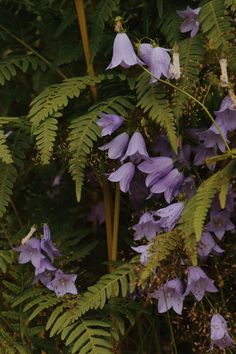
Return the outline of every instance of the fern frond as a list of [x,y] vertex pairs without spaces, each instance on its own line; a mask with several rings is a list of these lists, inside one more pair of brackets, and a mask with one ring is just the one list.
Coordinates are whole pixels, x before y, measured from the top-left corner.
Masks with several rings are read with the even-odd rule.
[[18,69],[25,73],[29,68],[31,68],[36,71],[39,67],[44,70],[46,66],[42,61],[35,57],[28,55],[27,56],[15,57],[14,58],[10,57],[5,58],[5,59],[0,61],[0,85],[4,85],[6,81],[10,81],[17,73],[17,69]]
[[201,25],[202,32],[206,35],[209,41],[209,48],[214,49],[227,50],[230,39],[231,41],[234,37],[231,27],[229,17],[225,15],[225,8],[224,1],[220,0],[212,0],[209,1],[201,7],[199,18]]
[[1,159],[3,163],[9,164],[13,162],[13,159],[11,153],[7,144],[7,139],[5,134],[3,130],[0,129],[0,159]]
[[156,268],[160,266],[163,261],[176,249],[178,245],[180,240],[180,236],[178,230],[174,230],[167,233],[163,234],[157,236],[148,251],[149,256],[148,261],[148,262],[143,268],[141,273],[139,279],[140,284],[143,284],[151,275]]
[[229,7],[232,12],[236,12],[236,0],[225,0],[225,5],[228,9]]
[[[75,307],[64,312],[61,316],[55,317],[53,312],[51,316],[54,316],[55,322],[52,321],[52,317],[49,319],[50,321],[51,330],[50,335],[52,336],[63,331],[63,329],[75,322],[79,318],[84,314],[90,310],[95,309],[102,309],[106,303],[107,300],[113,297],[118,297],[120,294],[123,298],[129,293],[133,292],[135,288],[135,266],[130,264],[126,264],[118,268],[113,272],[100,278],[100,280],[93,286],[89,287],[85,293],[79,299],[75,301]],[[58,311],[57,308],[53,311]],[[49,326],[46,327],[49,329]]]
[[55,113],[54,116],[49,117],[40,124],[39,126],[33,133],[36,137],[36,145],[40,154],[41,163],[44,165],[49,163],[52,153],[54,144],[56,137],[56,133],[58,129],[58,121],[56,118],[60,117],[62,115],[59,113]]
[[76,353],[85,354],[113,354],[112,345],[112,339],[110,331],[111,323],[99,320],[86,320],[80,319],[67,338],[66,345],[73,345],[71,351],[72,354]]
[[98,52],[99,46],[104,29],[105,25],[108,20],[112,19],[112,13],[118,9],[119,1],[120,0],[104,0],[100,2],[99,2],[97,6],[95,7],[94,12],[94,17],[92,22],[90,38],[91,44],[91,62],[93,62],[94,58]]
[[13,261],[13,253],[12,251],[2,250],[0,252],[0,270],[4,273],[6,273],[7,269],[7,268]]
[[171,1],[171,2],[172,3],[168,2],[168,6],[165,7],[165,11],[163,16],[161,20],[160,27],[161,32],[164,36],[170,47],[172,47],[175,43],[179,43],[182,37],[182,35],[180,31],[181,21],[180,17],[177,15],[176,10],[182,10],[182,6],[180,6],[179,2],[176,2],[176,4]]
[[174,152],[177,153],[177,140],[175,123],[175,119],[168,100],[165,93],[160,93],[160,87],[154,86],[156,85],[149,84],[150,76],[146,73],[142,73],[139,78],[136,87],[137,91],[138,101],[137,106],[141,107],[145,113],[148,113],[149,118],[153,121],[158,124],[165,129],[167,135],[170,143]]
[[84,180],[84,172],[87,162],[87,157],[93,147],[93,143],[97,140],[100,135],[100,129],[96,122],[101,112],[108,113],[116,113],[123,116],[126,115],[126,110],[133,108],[133,107],[129,101],[123,97],[117,96],[118,97],[113,97],[104,102],[102,102],[95,106],[91,108],[89,112],[82,116],[77,118],[71,123],[70,128],[70,133],[68,138],[69,142],[69,150],[71,157],[69,163],[70,167],[69,167],[72,177],[75,182],[76,186],[76,195],[78,202],[80,201],[82,188]]
[[17,177],[17,172],[15,166],[12,164],[6,164],[0,163],[0,217],[2,217],[5,212],[13,192],[13,187]]

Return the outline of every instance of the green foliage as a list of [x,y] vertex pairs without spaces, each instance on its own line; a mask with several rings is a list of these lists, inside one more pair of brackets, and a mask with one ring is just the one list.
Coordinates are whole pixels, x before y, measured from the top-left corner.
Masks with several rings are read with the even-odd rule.
[[8,266],[13,262],[13,252],[11,251],[5,250],[1,250],[0,253],[0,269],[2,273],[6,273],[7,271]]
[[207,35],[209,48],[214,49],[219,49],[223,51],[227,50],[229,43],[229,41],[233,39],[233,35],[230,23],[229,17],[225,16],[225,8],[224,1],[220,0],[211,0],[202,6],[199,17],[201,25],[202,32]]
[[175,120],[168,100],[165,93],[162,93],[159,86],[155,85],[149,85],[150,76],[146,72],[140,75],[136,86],[138,102],[137,106],[142,108],[146,114],[147,112],[150,119],[164,128],[169,139],[169,141],[174,152],[177,152],[177,138],[176,133]]
[[127,110],[132,108],[132,104],[126,99],[120,96],[116,96],[118,97],[113,97],[90,108],[88,113],[84,115],[73,120],[70,126],[70,133],[68,138],[69,142],[69,150],[71,157],[69,162],[71,174],[76,186],[76,196],[78,201],[80,201],[82,188],[84,182],[84,178],[85,168],[87,164],[87,159],[88,155],[91,151],[93,144],[97,140],[100,135],[100,129],[96,122],[99,117],[101,112],[108,113],[116,113],[123,116],[126,116]]
[[12,193],[13,193],[13,187],[17,177],[17,171],[14,165],[12,164],[6,164],[0,163],[0,217],[2,217],[5,212],[9,202],[10,202]]
[[0,130],[0,158],[4,164],[9,164],[13,162],[13,157],[12,159],[11,153],[8,146],[7,145],[6,141],[7,139],[5,134],[3,130]]
[[45,70],[46,66],[42,61],[35,57],[31,56],[21,56],[17,57],[7,57],[3,60],[0,61],[0,85],[5,85],[6,81],[10,81],[13,77],[15,77],[17,73],[17,69],[23,72],[24,73],[30,68],[34,70],[35,71],[40,68],[40,69]]

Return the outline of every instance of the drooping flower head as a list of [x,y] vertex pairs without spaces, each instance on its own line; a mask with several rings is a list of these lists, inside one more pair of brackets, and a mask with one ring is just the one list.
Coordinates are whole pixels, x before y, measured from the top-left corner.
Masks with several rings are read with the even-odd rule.
[[150,43],[139,43],[136,45],[138,49],[138,53],[143,62],[148,66],[150,66],[150,60],[151,56],[152,46]]
[[200,267],[196,266],[192,266],[188,268],[188,280],[187,287],[185,291],[185,295],[187,295],[191,292],[199,302],[203,297],[206,291],[211,292],[216,292],[218,291],[216,287],[214,285],[214,280],[210,279]]
[[133,178],[135,171],[135,165],[131,162],[130,162],[123,164],[121,167],[114,172],[110,174],[110,175],[108,178],[109,181],[114,182],[119,182],[121,191],[125,193],[129,190],[130,183]]
[[53,290],[58,297],[62,296],[68,293],[73,294],[78,294],[77,289],[74,283],[78,275],[74,274],[67,274],[63,273],[60,269],[58,269],[55,274],[54,278],[51,282],[46,285],[49,289]]
[[153,76],[151,77],[150,82],[150,83],[154,83],[162,76],[166,78],[169,78],[170,74],[169,73],[170,65],[170,61],[171,61],[169,53],[169,49],[164,48],[157,46],[152,48],[150,58],[150,62],[149,69]]
[[232,131],[236,129],[236,103],[230,96],[226,96],[222,101],[219,110],[214,112],[216,116],[216,122],[219,127],[225,131]]
[[111,135],[112,133],[120,127],[123,122],[123,118],[121,116],[113,114],[108,114],[102,113],[100,114],[101,118],[95,122],[102,128],[101,136]]
[[212,316],[211,323],[211,351],[214,347],[214,345],[216,345],[221,349],[223,349],[231,346],[235,344],[234,343],[232,339],[229,335],[226,321],[225,320],[220,314],[215,314]]
[[137,163],[139,163],[142,159],[146,159],[149,158],[148,152],[147,151],[145,142],[143,137],[141,133],[139,132],[135,132],[132,136],[129,142],[128,147],[124,156],[122,159],[123,162],[127,157],[130,157],[131,161]]
[[53,261],[55,257],[57,257],[61,255],[60,251],[59,250],[53,243],[51,237],[51,233],[48,225],[46,224],[44,224],[43,229],[44,235],[41,241],[41,249],[47,254],[51,261]]
[[147,187],[151,187],[154,183],[167,174],[173,169],[174,165],[173,166],[173,161],[171,158],[167,157],[154,157],[142,162],[138,165],[138,169],[142,172],[148,175],[146,178],[146,185]]
[[40,263],[43,258],[45,258],[41,252],[41,245],[40,240],[34,237],[29,240],[29,241],[18,247],[14,249],[20,253],[18,263],[23,264],[27,263],[31,261],[31,262],[35,268],[39,268],[40,267]]
[[183,34],[184,33],[191,31],[190,36],[193,37],[197,34],[199,30],[200,24],[198,17],[198,16],[200,12],[201,8],[199,8],[193,9],[188,6],[187,6],[186,10],[181,11],[177,11],[178,16],[179,16],[184,20],[182,24],[181,25],[180,30]]
[[56,266],[55,268],[50,261],[45,257],[46,258],[41,259],[40,264],[40,266],[39,267],[35,269],[35,274],[36,276],[40,274],[45,272],[46,271],[50,271],[48,272],[54,271],[56,270]]
[[162,285],[159,290],[154,291],[151,295],[151,297],[158,299],[158,311],[159,313],[163,313],[167,311],[172,307],[176,313],[181,314],[182,312],[184,296],[183,291],[183,287],[182,282],[178,279],[174,279],[166,282],[166,284]]
[[206,231],[204,231],[198,244],[198,253],[200,257],[204,258],[208,256],[211,252],[213,252],[218,255],[222,254],[225,251],[219,247],[210,233]]
[[124,153],[126,150],[128,144],[129,138],[128,134],[125,132],[124,132],[115,137],[113,140],[106,144],[98,148],[101,150],[108,150],[108,157],[111,159],[119,159],[123,157]]
[[234,230],[235,229],[235,225],[231,222],[229,218],[230,216],[230,212],[226,210],[219,211],[215,211],[213,210],[210,214],[210,220],[207,224],[206,226],[206,230],[214,233],[216,237],[220,240],[222,239],[226,231]]
[[143,238],[144,237],[148,240],[150,241],[155,237],[157,233],[160,229],[159,222],[155,221],[152,214],[149,212],[145,212],[140,218],[138,224],[134,225],[132,228],[135,232],[134,236],[134,240],[139,240]]
[[131,42],[129,38],[126,33],[122,32],[118,33],[117,32],[113,45],[113,54],[112,59],[110,63],[106,69],[111,69],[116,67],[119,65],[125,68],[129,68],[129,67],[134,65],[137,64],[143,65],[144,64],[136,55]]
[[159,220],[160,226],[164,231],[169,231],[173,229],[179,219],[184,207],[184,204],[180,202],[176,203],[174,203],[164,208],[158,210],[153,214],[160,217],[160,222]]

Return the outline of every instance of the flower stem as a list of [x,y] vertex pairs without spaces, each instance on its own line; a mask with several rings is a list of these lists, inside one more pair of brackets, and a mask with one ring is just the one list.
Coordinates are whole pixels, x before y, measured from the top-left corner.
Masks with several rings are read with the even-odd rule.
[[114,214],[113,232],[112,243],[112,261],[116,261],[117,259],[117,248],[118,242],[119,224],[120,206],[120,192],[119,183],[116,183],[115,197]]
[[108,255],[109,267],[109,271],[112,271],[112,240],[112,231],[113,233],[112,224],[112,201],[111,197],[110,188],[107,180],[105,176],[102,179],[102,183],[104,202],[105,221],[106,227],[107,247]]
[[59,76],[63,79],[67,79],[66,75],[59,69],[54,67],[53,64],[49,63],[51,62],[39,53],[22,39],[10,31],[5,27],[1,24],[0,25],[0,29],[6,33],[14,39],[24,47],[28,50],[30,51],[36,56],[49,67],[55,71],[56,71]]
[[171,337],[171,341],[173,345],[174,351],[175,354],[178,354],[178,352],[176,344],[173,330],[170,317],[169,311],[167,311],[167,320],[170,332]]
[[157,80],[164,84],[169,86],[181,92],[193,100],[201,106],[208,116],[217,130],[223,141],[228,151],[231,152],[231,150],[221,130],[217,124],[216,123],[213,117],[205,105],[196,98],[189,93],[173,84],[168,81],[158,78],[152,74],[149,70],[141,65],[139,66],[146,72]]

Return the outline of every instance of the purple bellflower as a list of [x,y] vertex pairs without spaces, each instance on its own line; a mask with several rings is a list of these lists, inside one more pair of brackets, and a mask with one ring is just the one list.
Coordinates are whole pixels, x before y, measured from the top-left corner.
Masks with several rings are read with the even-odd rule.
[[44,224],[43,229],[44,235],[41,241],[41,249],[47,254],[51,261],[53,261],[55,257],[57,257],[61,255],[60,251],[58,249],[53,243],[51,239],[51,235],[49,227],[47,224]]
[[159,290],[154,291],[151,295],[154,298],[158,299],[158,311],[159,313],[163,313],[167,311],[172,307],[176,313],[181,314],[182,312],[184,296],[183,291],[183,286],[180,280],[178,279],[174,279],[166,282],[166,284],[162,285]]
[[167,174],[172,170],[174,166],[173,163],[172,159],[168,157],[155,157],[142,162],[142,163],[138,165],[138,169],[142,172],[149,175],[146,178],[146,185],[147,187],[151,187],[154,183]]
[[200,257],[205,258],[212,252],[213,252],[218,255],[222,254],[225,251],[219,247],[210,233],[206,231],[204,231],[198,244],[198,253]]
[[53,290],[58,297],[62,296],[68,293],[73,294],[78,294],[77,289],[74,283],[78,275],[74,274],[67,274],[63,273],[60,269],[58,269],[55,274],[54,278],[51,282],[47,284],[47,287],[51,290]]
[[53,278],[55,274],[56,270],[52,271],[46,270],[42,273],[40,273],[36,275],[34,280],[33,283],[34,284],[35,284],[39,281],[46,287],[50,290],[52,290],[51,285],[50,285]]
[[98,148],[101,150],[108,150],[108,157],[111,159],[117,159],[122,158],[126,149],[128,144],[129,138],[128,134],[125,132],[120,134],[111,141],[108,143]]
[[195,180],[190,176],[184,179],[181,189],[181,193],[183,193],[186,199],[191,198],[196,192],[196,187]]
[[146,244],[148,245],[143,245],[136,247],[131,247],[134,251],[141,254],[140,258],[140,262],[142,265],[146,265],[148,261],[149,256],[148,251],[148,250],[151,245],[152,244]]
[[149,241],[150,241],[155,237],[157,233],[160,229],[159,222],[155,221],[152,214],[149,212],[145,212],[140,218],[138,224],[135,225],[131,228],[135,231],[134,236],[134,240],[136,241],[141,239],[144,237]]
[[[230,96],[226,96],[222,101],[219,110],[214,112],[216,116],[216,122],[220,129],[224,131],[232,131],[236,129],[236,104]],[[214,129],[216,130],[215,126]]]
[[171,59],[169,53],[168,55],[169,49],[164,48],[157,46],[152,48],[150,58],[150,62],[149,69],[153,76],[151,77],[150,82],[150,83],[154,83],[162,76],[169,78],[170,74],[169,75],[170,63]]
[[120,127],[123,122],[123,118],[120,116],[113,114],[108,114],[102,113],[100,114],[101,118],[95,122],[102,128],[101,136],[111,135],[112,133]]
[[55,271],[56,269],[46,257],[42,259],[41,260],[40,265],[39,267],[35,269],[35,274],[36,276],[40,274],[45,272],[46,271]]
[[[200,142],[207,148],[213,148],[216,146],[218,147],[220,151],[224,153],[226,148],[226,147],[222,138],[218,131],[216,129],[214,125],[212,125],[209,129],[198,133],[198,137]],[[222,129],[224,127],[221,127],[221,131],[227,143],[231,143],[230,142],[226,137],[227,132],[226,131]]]
[[143,159],[145,159],[149,158],[144,139],[141,133],[139,132],[135,132],[132,136],[129,142],[127,150],[122,160],[123,161],[128,157],[130,157],[131,161],[138,163]]
[[160,227],[165,231],[169,231],[173,229],[179,219],[184,207],[184,204],[180,202],[176,203],[174,203],[164,208],[158,210],[153,214],[160,217]]
[[203,297],[206,291],[211,292],[216,292],[218,291],[216,287],[214,285],[214,280],[210,279],[200,267],[196,266],[192,266],[188,268],[188,278],[187,287],[185,291],[185,295],[187,295],[191,292],[199,302]]
[[155,140],[155,142],[153,148],[153,152],[160,154],[161,156],[165,156],[168,157],[173,158],[175,155],[171,147],[167,137],[163,134],[160,135],[159,134]]
[[129,162],[124,164],[114,172],[110,174],[110,175],[108,178],[109,181],[114,182],[119,182],[121,191],[125,193],[129,190],[130,184],[132,179],[133,179],[135,172],[135,165],[131,162]]
[[44,257],[41,252],[41,247],[40,240],[34,237],[29,240],[29,241],[18,247],[14,249],[20,253],[18,263],[23,264],[27,263],[31,261],[31,262],[35,268],[39,268],[40,266],[41,260],[46,257]]
[[152,49],[153,49],[151,44],[147,43],[139,43],[138,45],[137,43],[138,53],[143,62],[148,66],[150,66],[150,61]]
[[131,42],[129,38],[126,33],[122,32],[118,33],[117,33],[114,41],[113,48],[113,54],[112,59],[110,63],[106,69],[111,69],[116,67],[119,65],[123,67],[124,68],[128,68],[133,65],[138,64],[143,65],[143,63],[136,55]]
[[206,161],[207,159],[217,154],[217,147],[215,146],[211,148],[206,148],[206,147],[202,145],[199,145],[194,149],[195,155],[193,163],[196,166],[200,166],[205,164],[206,162],[206,166],[212,171],[215,169],[216,163],[217,162],[214,162],[210,163]]
[[181,11],[177,11],[178,16],[179,16],[184,20],[182,24],[181,25],[180,30],[183,34],[184,33],[191,31],[190,36],[193,37],[196,35],[199,30],[200,24],[198,18],[201,8],[191,9],[188,5],[186,9],[186,10]]
[[89,221],[98,221],[99,226],[100,225],[104,223],[105,221],[104,207],[104,203],[101,201],[93,205],[91,212],[88,218]]
[[221,349],[223,349],[231,346],[235,344],[234,343],[232,339],[229,335],[226,321],[225,320],[220,314],[215,314],[212,316],[211,323],[211,344],[210,349],[212,350],[214,346],[215,345],[216,345]]
[[160,193],[164,193],[164,196],[167,202],[168,203],[169,203],[179,194],[181,186],[183,182],[184,178],[183,174],[181,173],[175,168],[170,172],[166,175],[160,179],[154,184],[152,185],[150,189],[151,193],[159,194]]
[[230,218],[230,214],[227,210],[224,210],[220,211],[212,211],[210,214],[210,220],[207,224],[206,226],[206,230],[214,233],[216,237],[220,240],[222,239],[226,231],[230,231],[235,229],[235,225],[230,221],[229,216]]

